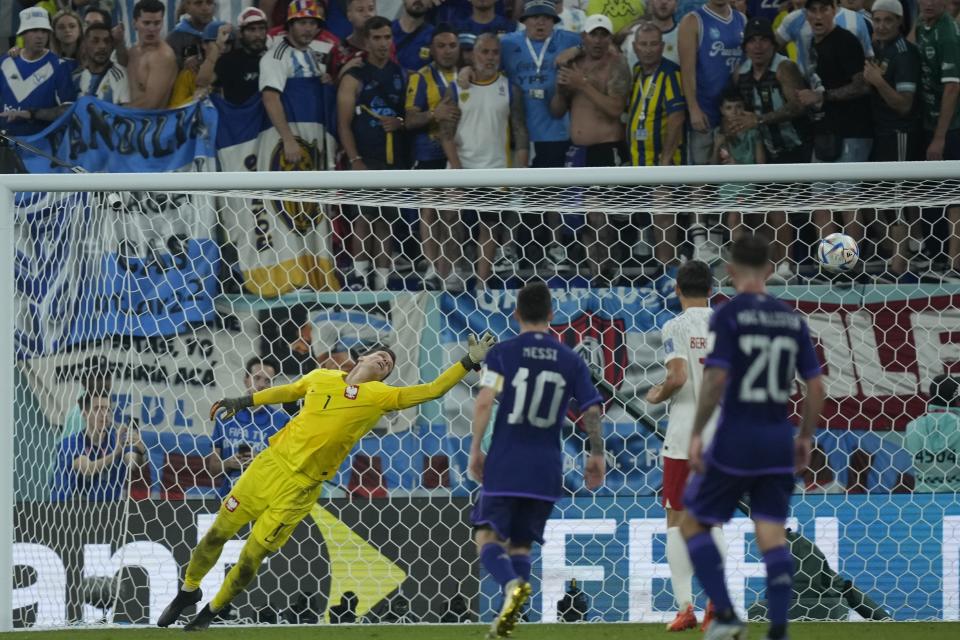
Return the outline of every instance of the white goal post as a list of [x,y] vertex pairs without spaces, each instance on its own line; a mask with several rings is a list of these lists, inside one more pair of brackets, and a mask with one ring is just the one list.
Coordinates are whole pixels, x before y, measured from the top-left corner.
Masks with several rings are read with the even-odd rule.
[[[97,620],[154,623],[158,604],[178,586],[164,583],[163,561],[181,561],[209,520],[210,491],[203,507],[186,491],[167,505],[170,456],[182,435],[210,429],[197,423],[210,394],[237,387],[242,366],[276,317],[305,304],[307,316],[349,314],[353,306],[393,305],[385,318],[410,364],[395,384],[429,379],[459,347],[458,336],[483,324],[508,330],[512,286],[404,292],[424,266],[412,255],[413,273],[401,273],[390,290],[313,291],[305,282],[278,293],[250,290],[258,267],[245,257],[239,291],[212,290],[213,303],[203,321],[205,334],[137,327],[137,313],[117,301],[112,332],[97,335],[96,350],[65,328],[59,338],[41,336],[29,348],[17,341],[27,323],[44,324],[43,312],[64,313],[55,300],[35,305],[33,285],[18,281],[27,260],[31,274],[59,258],[56,245],[24,251],[22,227],[45,201],[66,216],[81,209],[92,218],[67,234],[30,236],[39,246],[72,238],[86,247],[102,230],[119,246],[130,240],[127,215],[145,201],[161,203],[152,215],[182,216],[179,234],[190,234],[186,211],[208,206],[216,253],[229,243],[233,201],[312,203],[328,214],[347,205],[370,209],[440,210],[443,225],[455,225],[463,212],[507,212],[545,221],[548,213],[597,215],[610,222],[617,240],[626,215],[647,215],[630,241],[642,245],[653,214],[686,220],[709,215],[721,245],[728,240],[727,213],[785,213],[797,236],[813,210],[937,211],[927,233],[946,246],[946,210],[960,203],[960,162],[438,171],[0,175],[0,299],[8,304],[0,326],[0,574],[14,575],[14,550],[29,541],[59,565],[46,589],[0,581],[0,632],[23,626],[46,627]],[[872,280],[837,284],[806,279],[774,290],[809,315],[830,367],[828,390],[835,398],[821,433],[825,465],[838,465],[835,496],[797,495],[795,521],[834,564],[897,619],[960,619],[960,512],[936,495],[914,498],[918,483],[902,438],[905,424],[922,414],[930,377],[947,371],[960,376],[960,302],[960,283],[875,284]],[[443,619],[420,602],[421,591],[458,589],[475,617],[489,615],[492,593],[446,510],[465,520],[472,485],[456,465],[464,434],[457,430],[472,413],[471,378],[436,407],[383,426],[376,442],[358,445],[366,467],[346,466],[339,484],[312,517],[319,536],[355,547],[359,564],[384,585],[360,594],[363,610],[371,613],[401,592],[420,621]],[[553,620],[570,578],[585,584],[603,620],[660,621],[672,615],[661,541],[656,439],[630,440],[647,428],[611,403],[608,434],[617,443],[610,459],[614,480],[600,497],[574,492],[550,523],[545,551],[536,557],[535,619]],[[147,417],[153,428],[147,446],[169,447],[150,470],[145,497],[135,500],[124,490],[122,531],[111,539],[94,539],[77,500],[48,505],[47,469],[24,470],[15,456],[26,447],[40,451],[30,465],[56,464],[57,433],[34,437],[35,431],[57,429],[78,397],[80,369],[93,361],[107,362],[114,375],[114,411]],[[626,280],[604,286],[551,284],[564,308],[561,331],[633,401],[662,376],[659,328],[676,311],[669,280]],[[842,553],[867,554],[845,532],[866,511],[890,518],[907,507],[924,519],[917,528],[941,543],[925,560],[943,568],[928,575],[904,559],[914,587],[910,592],[868,555],[848,564]],[[409,567],[426,558],[373,530],[390,518],[428,538],[432,526],[449,528],[440,559],[473,576],[419,574]],[[125,603],[117,580],[110,606],[90,601],[72,581],[112,575],[128,566],[143,568],[150,602]],[[23,502],[44,518],[79,518],[84,558],[23,532]],[[743,528],[733,527],[733,600],[746,609],[760,601],[755,582],[763,567],[749,560]],[[338,560],[328,548],[329,564],[307,570],[314,582],[329,584],[324,611],[357,580],[338,572]],[[148,521],[170,516],[195,526],[186,541],[155,540]],[[281,597],[295,561],[267,566],[263,602]],[[893,216],[872,231],[876,271],[886,271],[881,247],[889,244]],[[868,541],[886,552],[906,543],[919,544],[908,527]],[[366,469],[383,476],[363,499],[352,493]],[[187,396],[206,361],[215,363],[196,397]],[[313,319],[313,332],[300,336],[310,357],[322,330]],[[238,620],[264,621],[253,616],[261,601],[245,600]],[[383,547],[402,547],[383,570],[375,564]],[[145,243],[160,264],[179,251]],[[579,472],[576,443],[567,451],[571,483]],[[582,554],[568,557],[563,541],[581,536]],[[688,222],[676,222],[679,241],[689,248]],[[161,349],[198,350],[192,361],[166,353]],[[343,278],[345,250],[327,266]],[[441,457],[446,479],[426,481]],[[663,418],[663,408],[644,407],[651,424]],[[390,466],[390,456],[418,459],[403,468]],[[138,352],[161,363],[154,370],[137,360]],[[160,554],[147,560],[130,559],[131,550]],[[947,270],[939,253],[923,263]],[[586,257],[585,241],[575,234],[570,241]],[[310,550],[309,534],[288,543]],[[456,237],[459,250],[470,240],[470,229]],[[13,613],[33,605],[28,621]],[[643,501],[627,505],[639,486]],[[92,301],[82,312],[100,313]],[[721,278],[722,250],[714,272]],[[220,264],[224,274],[237,265]]]

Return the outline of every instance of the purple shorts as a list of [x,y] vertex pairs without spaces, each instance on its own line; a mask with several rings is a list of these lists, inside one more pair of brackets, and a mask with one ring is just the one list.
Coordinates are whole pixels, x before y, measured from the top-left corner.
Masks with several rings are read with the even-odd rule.
[[708,466],[704,474],[692,474],[685,491],[683,501],[687,511],[699,522],[710,525],[725,523],[732,517],[741,498],[748,496],[752,519],[784,523],[788,517],[790,500],[794,487],[794,476],[788,473],[751,476],[743,476],[727,473],[713,466]]
[[488,527],[494,530],[501,538],[519,546],[525,546],[534,541],[543,544],[543,534],[545,525],[553,510],[554,502],[535,498],[508,496],[487,496],[481,491],[471,514],[471,521],[475,528]]

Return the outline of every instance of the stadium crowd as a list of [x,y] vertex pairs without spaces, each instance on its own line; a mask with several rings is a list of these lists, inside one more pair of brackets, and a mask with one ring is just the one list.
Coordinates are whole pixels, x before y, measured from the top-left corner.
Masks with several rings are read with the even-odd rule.
[[[813,0],[635,0],[631,2],[527,0],[335,0],[260,0],[241,10],[232,23],[215,20],[215,0],[139,0],[132,11],[136,43],[128,47],[123,24],[114,24],[114,0],[21,0],[17,42],[2,62],[0,126],[12,137],[40,132],[80,94],[140,109],[170,108],[217,93],[234,104],[260,98],[280,137],[286,162],[296,168],[305,152],[290,128],[281,100],[288,78],[306,78],[325,85],[337,96],[329,124],[339,141],[337,169],[635,166],[960,159],[960,29],[956,20],[960,3],[947,0]],[[625,226],[601,213],[589,213],[580,229],[553,213],[537,228],[506,212],[479,214],[475,247],[456,212],[424,209],[418,213],[420,272],[426,287],[460,289],[473,277],[479,287],[522,263],[559,275],[583,269],[594,284],[623,283],[625,260],[645,260],[660,270],[678,261],[681,251],[714,263],[728,235],[735,239],[744,227],[737,212],[718,217],[692,214],[688,225],[677,225],[674,216],[639,214]],[[933,280],[960,281],[960,206],[937,212],[813,211],[812,219],[819,234],[842,228],[854,238],[872,240],[865,252],[889,261],[882,273],[889,281],[916,282],[909,260],[918,253],[936,257]],[[347,284],[382,289],[398,266],[388,242],[394,209],[365,207],[345,218],[350,231]],[[800,223],[771,211],[760,226],[776,239],[777,278],[790,283],[807,254],[797,243]],[[167,11],[176,13],[177,25],[164,39],[162,29]],[[23,79],[46,74],[25,91]]]

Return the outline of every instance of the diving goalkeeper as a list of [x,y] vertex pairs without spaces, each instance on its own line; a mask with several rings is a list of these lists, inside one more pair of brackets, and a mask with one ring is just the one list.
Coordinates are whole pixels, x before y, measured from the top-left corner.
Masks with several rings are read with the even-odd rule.
[[396,357],[388,348],[377,348],[360,357],[351,372],[317,369],[290,384],[269,388],[249,396],[219,400],[211,409],[211,417],[229,418],[242,409],[255,405],[285,403],[303,399],[303,407],[287,425],[271,437],[267,448],[254,459],[223,502],[212,526],[194,549],[180,590],[158,619],[158,626],[166,627],[176,622],[186,608],[202,600],[201,581],[217,560],[224,544],[248,523],[253,522],[251,533],[218,593],[186,626],[186,630],[205,630],[224,607],[250,583],[267,555],[280,549],[290,536],[297,524],[310,513],[320,495],[322,483],[333,477],[356,442],[373,428],[385,413],[408,408],[441,397],[470,371],[478,368],[496,340],[486,333],[480,340],[470,335],[467,355],[430,383],[404,387],[392,387],[381,382],[395,369]]

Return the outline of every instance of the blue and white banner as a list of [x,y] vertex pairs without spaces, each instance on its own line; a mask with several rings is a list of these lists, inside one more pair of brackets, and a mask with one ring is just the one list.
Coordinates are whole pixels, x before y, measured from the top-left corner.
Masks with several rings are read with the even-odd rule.
[[[333,273],[332,228],[325,204],[319,202],[227,198],[220,220],[238,254],[240,271],[247,291],[266,297],[273,297],[296,289],[337,290],[339,285]],[[239,107],[218,97],[213,98],[220,115],[220,126],[217,136],[217,147],[221,171],[264,171],[321,170],[333,167],[336,148],[335,131],[335,97],[333,87],[314,78],[290,78],[281,97],[288,122],[302,150],[302,160],[293,166],[285,160],[282,142],[276,129],[272,126],[258,95]]]
[[[203,322],[214,318],[213,297],[218,291],[219,248],[213,236],[217,217],[209,197],[184,194],[122,191],[73,198],[25,196],[18,213],[18,282],[26,307],[18,316],[22,359],[46,354],[78,341],[95,340],[113,335],[153,336],[178,334],[194,322]],[[42,151],[93,172],[139,172],[204,171],[213,167],[217,113],[210,103],[195,103],[176,110],[156,111],[129,110],[87,97],[80,99],[44,131],[25,140]],[[38,155],[23,151],[24,164],[31,173],[65,172]],[[29,321],[37,317],[50,317],[66,319],[58,324]],[[67,241],[67,247],[54,244],[56,238]]]

